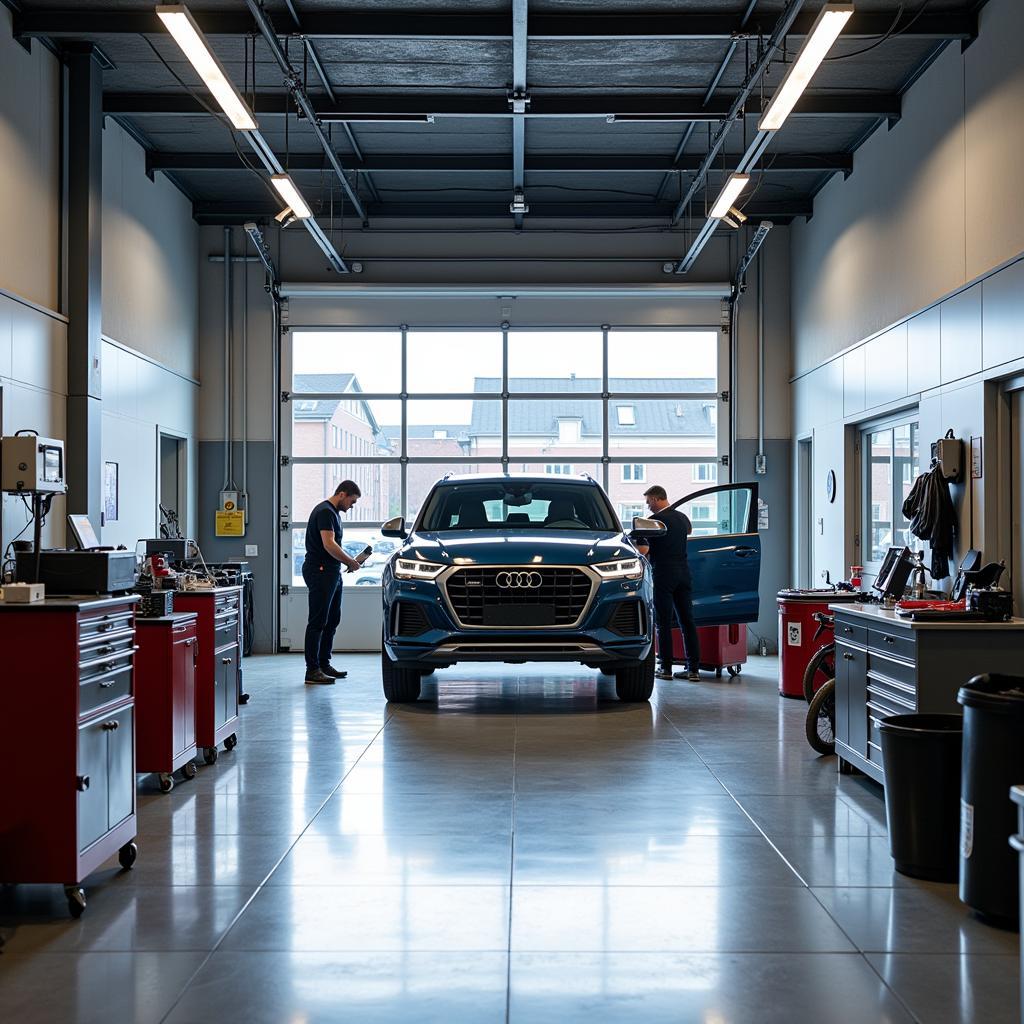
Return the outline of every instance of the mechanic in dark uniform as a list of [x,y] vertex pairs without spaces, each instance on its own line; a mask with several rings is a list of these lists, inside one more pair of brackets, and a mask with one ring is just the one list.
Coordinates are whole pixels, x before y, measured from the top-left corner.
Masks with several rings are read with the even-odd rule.
[[305,683],[310,684],[333,684],[335,679],[346,678],[347,672],[332,669],[330,661],[335,633],[340,622],[342,593],[341,570],[343,564],[349,571],[357,571],[362,565],[342,550],[342,531],[339,512],[349,512],[362,494],[355,481],[345,480],[338,485],[334,495],[319,503],[310,513],[305,538],[305,556],[301,572],[308,591],[309,612],[304,644],[306,667]]
[[689,671],[677,673],[675,677],[699,681],[700,652],[698,635],[693,618],[691,579],[687,556],[687,539],[693,528],[688,516],[677,510],[669,509],[666,490],[655,484],[645,491],[644,496],[652,517],[665,523],[665,532],[644,539],[637,548],[650,559],[653,570],[654,601],[660,663],[655,677],[662,679],[673,679],[673,655],[672,632],[674,618],[678,618],[682,631]]

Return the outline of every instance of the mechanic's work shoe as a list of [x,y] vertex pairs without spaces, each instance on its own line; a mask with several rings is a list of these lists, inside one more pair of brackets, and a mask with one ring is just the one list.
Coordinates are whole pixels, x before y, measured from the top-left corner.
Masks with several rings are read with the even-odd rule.
[[333,677],[318,669],[307,671],[305,678],[305,684],[326,684],[333,685],[335,681]]
[[660,668],[655,671],[655,679],[671,680],[673,677],[672,669]]
[[347,677],[347,671],[341,670],[342,671],[336,670],[329,664],[321,667],[320,671],[329,676],[335,679],[343,679]]
[[690,669],[687,675],[687,679],[690,681],[699,682],[700,680],[700,676],[699,671],[695,669]]

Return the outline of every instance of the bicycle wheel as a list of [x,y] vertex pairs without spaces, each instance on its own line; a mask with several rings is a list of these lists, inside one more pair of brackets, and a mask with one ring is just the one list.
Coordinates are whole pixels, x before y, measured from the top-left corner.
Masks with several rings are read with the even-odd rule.
[[808,704],[812,701],[815,694],[828,679],[834,678],[835,674],[834,662],[835,652],[834,643],[829,643],[818,649],[811,657],[805,669],[802,682],[803,693]]
[[835,679],[829,679],[817,692],[809,707],[805,724],[806,738],[813,749],[823,755],[830,755],[835,753]]

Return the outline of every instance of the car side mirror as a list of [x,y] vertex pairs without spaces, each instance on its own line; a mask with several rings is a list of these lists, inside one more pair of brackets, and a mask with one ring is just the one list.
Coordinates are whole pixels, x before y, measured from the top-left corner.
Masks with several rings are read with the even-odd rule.
[[633,534],[640,537],[647,536],[654,536],[666,531],[666,526],[662,521],[651,518],[643,517],[634,517],[632,529]]
[[408,536],[405,526],[404,517],[399,516],[391,519],[384,523],[381,529],[382,536],[404,539]]

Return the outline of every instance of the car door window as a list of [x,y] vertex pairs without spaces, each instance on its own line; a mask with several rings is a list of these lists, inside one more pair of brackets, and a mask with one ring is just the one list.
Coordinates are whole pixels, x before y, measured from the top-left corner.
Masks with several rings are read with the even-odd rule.
[[755,532],[757,484],[736,484],[706,489],[689,496],[674,506],[688,516],[693,526],[692,536],[729,536]]

